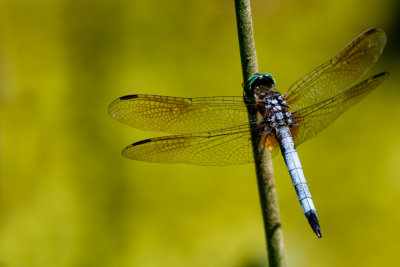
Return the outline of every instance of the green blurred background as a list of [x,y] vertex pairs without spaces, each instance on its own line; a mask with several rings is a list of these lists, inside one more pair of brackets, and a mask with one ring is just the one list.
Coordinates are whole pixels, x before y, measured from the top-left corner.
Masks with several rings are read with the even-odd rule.
[[[184,96],[242,95],[242,80],[233,1],[180,1],[18,0],[0,0],[0,266],[266,266],[265,242],[253,164],[228,167],[208,167],[154,164],[131,161],[120,156],[121,149],[132,142],[161,134],[132,129],[112,120],[107,113],[108,105],[119,96],[138,93]],[[372,27],[382,27],[388,34],[388,45],[373,73],[389,70],[392,76],[366,99],[343,115],[325,131],[301,146],[298,151],[317,207],[324,237],[318,240],[311,230],[302,212],[282,158],[274,158],[275,175],[289,266],[395,266],[400,248],[400,148],[399,61],[400,6],[396,0],[369,1],[361,0],[320,1],[319,0],[252,1],[255,35],[260,71],[273,73],[282,92],[298,78],[334,55],[361,32]]]

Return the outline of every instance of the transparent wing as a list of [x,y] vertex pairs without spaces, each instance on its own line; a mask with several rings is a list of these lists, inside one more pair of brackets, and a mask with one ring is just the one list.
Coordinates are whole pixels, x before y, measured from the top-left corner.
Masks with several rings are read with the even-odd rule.
[[150,95],[130,95],[122,97],[112,102],[109,108],[109,114],[115,119],[129,126],[140,129],[154,131],[158,131],[181,134],[181,133],[202,132],[232,127],[248,123],[247,109],[242,97],[217,97],[185,98]]
[[293,115],[299,117],[295,120],[298,124],[298,126],[293,126],[291,130],[296,146],[300,144],[314,136],[329,125],[331,123],[341,114],[349,108],[358,102],[379,85],[388,77],[389,73],[380,73],[361,82],[345,91],[318,103],[294,112]]
[[[123,156],[132,159],[142,161],[160,163],[184,163],[198,165],[212,165],[216,166],[223,165],[233,165],[253,162],[252,144],[250,137],[250,130],[248,125],[244,125],[228,129],[193,134],[177,135],[148,139],[134,143],[123,150]],[[277,145],[274,143],[267,143],[268,146]]]
[[370,69],[378,59],[382,52],[386,42],[386,33],[379,29],[370,29],[359,36],[348,45],[338,54],[332,59],[306,75],[291,86],[285,94],[290,110],[297,110],[302,109],[308,106],[313,105],[338,94],[350,86]]

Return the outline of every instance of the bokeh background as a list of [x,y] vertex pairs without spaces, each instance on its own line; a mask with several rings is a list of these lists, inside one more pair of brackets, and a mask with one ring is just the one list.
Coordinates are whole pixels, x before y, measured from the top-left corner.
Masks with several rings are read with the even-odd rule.
[[[162,134],[132,129],[111,119],[107,113],[108,105],[117,97],[128,94],[141,93],[191,97],[221,95],[242,95],[242,80],[233,0],[202,1],[42,0],[0,0],[0,266],[267,266],[264,236],[253,164],[228,167],[208,167],[154,164],[131,161],[121,157],[121,149],[132,142]],[[388,33],[388,43],[385,52],[371,74],[386,70],[391,72],[391,77],[367,98],[344,114],[325,131],[299,147],[299,153],[318,212],[324,237],[318,240],[311,230],[302,212],[283,161],[279,156],[274,159],[275,175],[289,266],[395,266],[400,248],[400,147],[399,62],[400,6],[396,0],[350,0],[318,1],[273,0],[252,2],[255,35],[260,71],[273,73],[282,92],[297,79],[333,56],[357,35],[370,27],[380,27]]]

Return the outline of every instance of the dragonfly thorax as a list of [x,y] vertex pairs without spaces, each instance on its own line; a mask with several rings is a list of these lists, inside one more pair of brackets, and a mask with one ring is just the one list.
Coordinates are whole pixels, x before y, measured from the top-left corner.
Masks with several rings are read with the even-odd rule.
[[257,106],[263,105],[263,109],[261,114],[263,114],[266,125],[270,128],[275,128],[279,126],[285,125],[289,126],[293,124],[292,119],[292,115],[289,111],[289,109],[286,101],[280,93],[271,91],[266,95],[264,101]]

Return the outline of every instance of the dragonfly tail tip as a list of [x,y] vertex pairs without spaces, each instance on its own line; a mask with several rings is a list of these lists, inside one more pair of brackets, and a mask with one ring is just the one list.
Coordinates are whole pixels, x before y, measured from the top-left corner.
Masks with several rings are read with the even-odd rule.
[[306,216],[311,227],[317,236],[319,238],[323,237],[322,236],[321,228],[320,227],[318,218],[315,211],[314,211],[307,213]]

